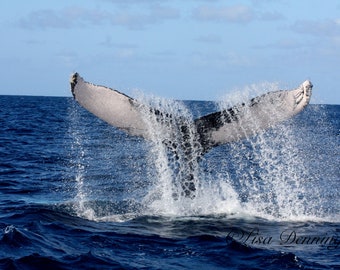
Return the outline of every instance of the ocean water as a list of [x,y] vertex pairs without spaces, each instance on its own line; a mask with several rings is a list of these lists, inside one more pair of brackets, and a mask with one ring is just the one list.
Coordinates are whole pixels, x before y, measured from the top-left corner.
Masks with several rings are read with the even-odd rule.
[[[150,127],[155,139],[153,143],[129,136],[99,120],[76,104],[72,98],[13,96],[0,96],[0,269],[340,269],[340,216],[339,212],[340,152],[340,105],[311,105],[298,116],[256,136],[234,143],[217,147],[206,154],[195,168],[195,177],[199,180],[196,197],[173,196],[173,191],[178,189],[178,176],[187,169],[182,163],[172,159],[157,138],[161,139],[165,131],[154,126],[151,118]],[[220,109],[225,103],[187,101],[183,103],[153,99],[153,103],[173,113],[179,112],[193,118]]]

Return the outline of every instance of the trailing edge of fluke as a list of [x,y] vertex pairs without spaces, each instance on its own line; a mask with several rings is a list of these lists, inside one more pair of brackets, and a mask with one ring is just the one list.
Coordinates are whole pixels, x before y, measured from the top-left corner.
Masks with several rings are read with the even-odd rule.
[[[294,90],[285,90],[270,92],[228,109],[209,114],[194,120],[194,124],[198,134],[197,138],[202,146],[204,153],[213,147],[219,145],[242,139],[246,137],[254,135],[258,132],[290,118],[302,111],[309,103],[311,97],[313,84],[307,80]],[[147,139],[150,139],[145,120],[141,112],[147,106],[140,103],[136,100],[118,91],[107,87],[93,84],[85,81],[80,77],[78,73],[73,73],[70,79],[71,89],[73,97],[80,105],[92,113],[109,124],[125,131],[130,135],[141,136]],[[168,117],[173,118],[170,114],[156,110],[149,109],[163,118]],[[180,119],[171,119],[176,121]]]

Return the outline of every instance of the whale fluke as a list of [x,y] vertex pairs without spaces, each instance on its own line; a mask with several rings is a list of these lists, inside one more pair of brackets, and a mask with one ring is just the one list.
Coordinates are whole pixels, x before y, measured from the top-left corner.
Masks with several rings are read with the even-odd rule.
[[[131,135],[140,136],[146,139],[152,139],[145,116],[145,112],[152,113],[161,126],[167,125],[169,133],[162,142],[172,153],[175,158],[179,157],[179,153],[184,153],[185,157],[182,160],[184,168],[181,172],[181,183],[182,193],[185,197],[194,198],[196,193],[197,180],[194,173],[201,156],[215,146],[239,140],[253,135],[274,125],[290,118],[302,111],[309,103],[311,97],[313,84],[309,81],[305,81],[297,89],[271,92],[254,98],[249,101],[224,110],[203,116],[193,121],[189,120],[185,121],[181,118],[175,117],[169,113],[152,108],[116,90],[86,82],[81,78],[77,72],[70,77],[71,91],[74,99],[83,107],[109,124],[125,131]],[[174,139],[172,129],[181,134]]]
[[[240,104],[228,109],[210,114],[204,116],[194,120],[200,142],[205,152],[215,146],[239,140],[257,133],[258,132],[290,118],[302,111],[309,103],[311,97],[313,84],[307,80],[297,88],[292,90],[284,90],[272,92],[256,97],[245,103]],[[109,124],[125,131],[129,134],[149,138],[148,133],[147,126],[141,112],[146,107],[136,100],[116,90],[86,82],[80,77],[78,73],[73,73],[70,79],[71,91],[73,96],[80,105],[95,115]],[[152,111],[161,118],[172,118],[172,115],[149,108],[150,112]],[[188,128],[182,127],[183,132]]]
[[80,77],[78,73],[74,73],[70,79],[71,91],[74,98],[80,105],[96,116],[109,124],[125,131],[131,135],[141,136],[146,137],[147,133],[146,126],[139,110],[142,105],[140,104],[134,99],[116,90],[86,82]]
[[202,147],[207,150],[215,146],[235,141],[254,135],[258,132],[288,119],[299,113],[309,104],[312,92],[313,84],[307,80],[297,88],[292,90],[270,92],[252,99],[249,102],[240,104],[225,110],[207,115],[195,120],[195,124],[200,135]]

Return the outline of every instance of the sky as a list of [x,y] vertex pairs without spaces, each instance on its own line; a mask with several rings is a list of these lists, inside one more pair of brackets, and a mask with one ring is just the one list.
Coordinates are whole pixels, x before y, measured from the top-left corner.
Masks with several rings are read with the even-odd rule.
[[173,99],[198,100],[216,100],[231,91],[262,82],[277,83],[283,89],[295,88],[308,78],[314,84],[312,103],[340,104],[340,4],[339,0],[238,0],[60,0],[56,1],[36,0],[13,0],[0,2],[0,31],[1,37],[0,68],[1,80],[0,95],[72,96],[69,89],[69,76],[76,71],[87,81],[117,89],[133,97],[136,88],[146,93]]

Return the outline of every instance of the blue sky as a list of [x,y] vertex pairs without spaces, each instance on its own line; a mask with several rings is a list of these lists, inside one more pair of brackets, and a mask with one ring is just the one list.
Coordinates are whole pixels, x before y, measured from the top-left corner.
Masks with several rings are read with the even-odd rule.
[[1,37],[0,68],[2,84],[0,94],[70,96],[68,80],[71,73],[77,71],[88,81],[118,89],[130,95],[136,87],[147,93],[177,99],[215,100],[232,90],[256,83],[269,82],[278,82],[282,88],[290,88],[298,85],[306,79],[310,79],[314,85],[313,103],[340,104],[339,70],[340,62],[340,1],[336,0],[321,1],[315,0],[241,0],[237,1],[207,0],[62,0],[56,1],[34,0],[28,1],[13,0],[0,2],[0,31]]

